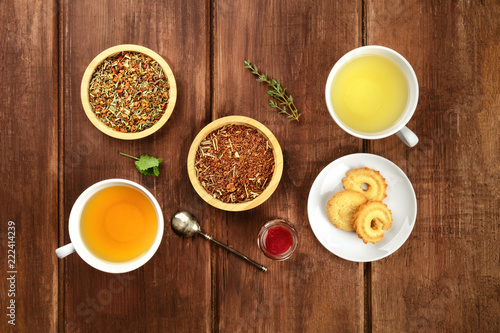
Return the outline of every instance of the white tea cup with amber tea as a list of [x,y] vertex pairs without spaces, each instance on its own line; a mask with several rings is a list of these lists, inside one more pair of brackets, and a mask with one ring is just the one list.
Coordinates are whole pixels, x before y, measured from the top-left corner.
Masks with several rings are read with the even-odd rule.
[[72,242],[57,249],[56,253],[59,258],[63,258],[76,251],[83,260],[96,269],[110,273],[122,273],[134,270],[145,264],[154,254],[158,248],[162,238],[164,227],[163,215],[159,204],[150,192],[142,186],[132,181],[121,179],[109,179],[97,183],[91,186],[82,193],[75,202],[72,208],[69,219],[69,235]]
[[413,115],[418,102],[419,90],[417,78],[412,67],[406,59],[395,51],[386,47],[373,45],[356,48],[340,58],[332,69],[327,80],[325,94],[327,107],[333,119],[343,130],[354,136],[364,139],[379,139],[395,134],[408,146],[412,147],[418,143],[418,137],[409,129],[405,126]]

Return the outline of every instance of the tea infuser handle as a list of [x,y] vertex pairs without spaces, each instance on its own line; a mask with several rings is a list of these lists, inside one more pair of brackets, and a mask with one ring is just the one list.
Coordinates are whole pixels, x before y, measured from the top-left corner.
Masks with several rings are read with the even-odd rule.
[[412,147],[416,145],[417,144],[419,140],[415,133],[405,126],[400,130],[395,134],[407,145],[407,146]]
[[59,259],[61,259],[71,254],[75,251],[75,249],[72,243],[69,243],[55,250],[56,254],[57,255]]
[[224,248],[242,259],[246,260],[248,262],[256,267],[262,271],[266,273],[267,269],[265,266],[261,265],[250,259],[244,255],[235,250],[216,240],[212,237],[202,232],[199,232],[202,236],[211,241]]

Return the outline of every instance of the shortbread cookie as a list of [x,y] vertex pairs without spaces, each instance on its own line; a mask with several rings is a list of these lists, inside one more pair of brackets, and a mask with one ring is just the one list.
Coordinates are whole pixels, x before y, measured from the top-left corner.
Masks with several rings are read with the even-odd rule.
[[365,196],[358,192],[349,190],[344,190],[333,195],[329,200],[327,204],[327,215],[331,223],[336,227],[342,230],[350,231],[354,231],[354,219],[359,207],[367,202],[367,200]]
[[359,209],[355,216],[354,223],[354,228],[358,236],[362,239],[364,243],[369,243],[367,242],[375,243],[379,242],[384,236],[384,230],[388,230],[392,225],[392,213],[384,203],[377,201],[370,201],[358,207]]
[[[355,169],[346,173],[346,177],[342,179],[343,185],[346,190],[351,190],[356,191],[363,194],[368,200],[373,201],[383,201],[387,196],[386,192],[387,186],[385,179],[381,176],[380,172],[364,167],[366,168],[360,169]],[[366,184],[367,190],[363,189],[363,184]]]

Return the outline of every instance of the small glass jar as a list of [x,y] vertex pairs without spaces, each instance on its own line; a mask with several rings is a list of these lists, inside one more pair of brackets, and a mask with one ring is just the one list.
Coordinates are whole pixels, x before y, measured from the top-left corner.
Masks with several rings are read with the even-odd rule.
[[296,231],[292,224],[282,219],[276,219],[265,223],[261,228],[257,240],[258,245],[262,252],[268,257],[275,260],[279,260],[279,261],[288,259],[296,249],[298,242],[297,232]]

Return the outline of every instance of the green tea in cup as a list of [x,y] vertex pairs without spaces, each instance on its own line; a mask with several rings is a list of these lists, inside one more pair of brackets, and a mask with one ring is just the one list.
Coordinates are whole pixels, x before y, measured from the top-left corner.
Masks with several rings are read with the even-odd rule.
[[328,110],[333,119],[343,130],[352,135],[364,139],[380,139],[395,134],[408,146],[412,147],[418,143],[418,137],[406,125],[416,110],[419,94],[418,82],[413,68],[405,58],[395,51],[386,47],[374,45],[358,47],[347,53],[336,62],[329,74],[325,88],[325,97]]
[[356,131],[368,133],[379,132],[389,128],[399,120],[405,110],[408,99],[408,85],[406,77],[398,65],[389,58],[379,55],[362,55],[345,64],[338,72],[332,83],[331,94],[332,105],[341,121],[347,126]]

